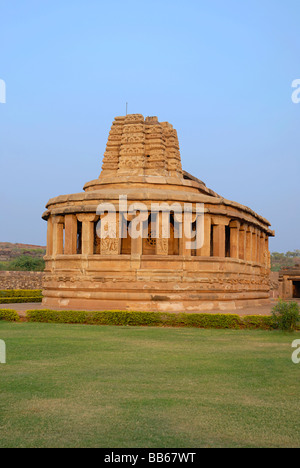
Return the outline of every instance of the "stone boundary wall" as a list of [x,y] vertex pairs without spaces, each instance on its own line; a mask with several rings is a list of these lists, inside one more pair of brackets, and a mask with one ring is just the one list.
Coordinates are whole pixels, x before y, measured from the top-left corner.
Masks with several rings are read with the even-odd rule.
[[18,271],[0,271],[0,290],[15,289],[42,289],[42,280],[44,273],[42,272]]

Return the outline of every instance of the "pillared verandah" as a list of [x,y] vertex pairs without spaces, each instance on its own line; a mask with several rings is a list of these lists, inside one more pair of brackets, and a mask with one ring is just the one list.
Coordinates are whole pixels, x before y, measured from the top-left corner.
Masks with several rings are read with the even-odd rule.
[[[269,290],[270,256],[268,244],[269,237],[274,235],[269,222],[249,208],[223,198],[207,187],[202,181],[182,170],[177,132],[170,123],[158,121],[157,117],[143,117],[140,113],[115,118],[110,131],[100,177],[84,185],[84,192],[56,197],[48,202],[43,218],[48,222],[46,266],[44,281],[44,306],[107,310],[115,309],[129,310],[190,311],[238,309],[247,306],[269,302]],[[196,226],[201,226],[201,240],[193,238]],[[142,235],[133,236],[133,225]],[[112,207],[105,210],[99,212],[99,205]],[[181,215],[188,210],[188,216]]]

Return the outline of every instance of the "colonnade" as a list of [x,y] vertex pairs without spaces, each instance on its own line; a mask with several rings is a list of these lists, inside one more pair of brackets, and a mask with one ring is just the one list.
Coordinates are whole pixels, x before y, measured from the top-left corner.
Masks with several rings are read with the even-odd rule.
[[[191,249],[189,245],[197,217],[194,213],[188,220],[176,220],[179,224],[179,255],[187,257],[191,256],[204,257],[229,257],[259,264],[265,264],[269,251],[268,234],[256,225],[230,219],[225,216],[212,216],[206,213],[201,228],[201,235],[203,239],[199,246]],[[83,213],[79,214],[68,214],[48,217],[47,244],[47,256],[83,254],[82,255],[93,255],[95,251],[95,236],[99,237],[101,255],[122,255],[122,239],[119,235],[121,222],[123,235],[130,219],[121,213],[116,213],[116,220],[112,227],[107,223],[99,223],[100,217],[92,213]],[[156,217],[156,227],[158,235],[155,244],[155,255],[169,256],[169,241],[165,236],[163,218],[163,213],[159,212]],[[143,237],[131,238],[131,255],[143,255]],[[80,252],[78,248],[78,228],[80,224]]]

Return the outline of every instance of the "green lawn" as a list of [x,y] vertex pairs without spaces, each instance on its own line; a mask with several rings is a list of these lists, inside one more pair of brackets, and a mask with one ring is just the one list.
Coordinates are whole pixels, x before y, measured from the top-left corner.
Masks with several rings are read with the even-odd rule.
[[291,362],[291,342],[300,335],[277,332],[234,330],[210,330],[175,328],[117,327],[0,322],[0,339],[5,340],[7,347],[7,364],[0,366],[0,447],[86,447],[131,448],[136,447],[157,448],[230,447],[300,447],[299,397],[300,366]]

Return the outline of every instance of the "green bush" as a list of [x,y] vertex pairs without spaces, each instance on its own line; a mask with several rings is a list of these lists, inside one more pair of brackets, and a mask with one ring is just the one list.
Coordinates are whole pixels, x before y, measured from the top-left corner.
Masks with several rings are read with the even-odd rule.
[[136,326],[158,326],[162,324],[161,314],[154,312],[139,312],[117,311],[104,311],[100,312],[86,312],[86,324],[111,325]]
[[151,325],[156,326],[161,324],[160,313],[144,312],[111,311],[96,312],[74,311],[32,310],[34,311],[27,311],[27,317],[28,321],[33,322],[63,323],[78,324],[111,325],[129,325],[133,326],[138,325]]
[[0,298],[0,304],[5,304],[24,303],[41,303],[42,301],[42,296],[40,297],[35,297],[18,297],[4,298]]
[[19,290],[15,290],[11,289],[13,290],[0,290],[0,300],[1,298],[24,297],[42,297],[42,290],[23,290],[17,289]]
[[31,310],[33,311],[27,311],[27,320],[31,322],[59,323],[103,325],[134,326],[158,326],[181,327],[190,327],[222,329],[262,329],[269,330],[275,328],[272,316],[250,316],[242,317],[232,314],[217,314],[193,313],[189,314],[185,313],[178,314],[172,313],[150,312],[107,311],[98,312],[76,311]]
[[0,320],[14,322],[19,322],[20,320],[20,318],[16,311],[7,309],[0,309]]
[[45,268],[45,261],[41,258],[31,257],[33,256],[27,255],[22,255],[17,258],[13,260],[12,259],[9,263],[8,269],[11,271],[43,271]]
[[235,329],[241,328],[242,323],[241,319],[238,315],[230,314],[208,314],[204,313],[198,314],[191,313],[191,314],[182,313],[182,314],[175,315],[175,324],[179,326],[193,327],[204,328],[217,328],[224,329],[228,328]]
[[29,322],[59,323],[82,324],[86,323],[86,312],[76,311],[63,311],[41,310],[33,310],[28,312],[27,310],[26,317]]
[[275,326],[280,329],[286,331],[293,331],[297,329],[299,325],[300,311],[297,302],[286,302],[279,300],[277,304],[272,308],[272,314]]
[[42,291],[40,290],[0,290],[0,304],[17,303],[42,302]]
[[242,319],[244,327],[247,329],[259,329],[270,330],[276,328],[277,328],[273,318],[272,316],[244,316]]
[[0,271],[9,271],[9,267],[10,263],[9,261],[1,261],[0,264]]

